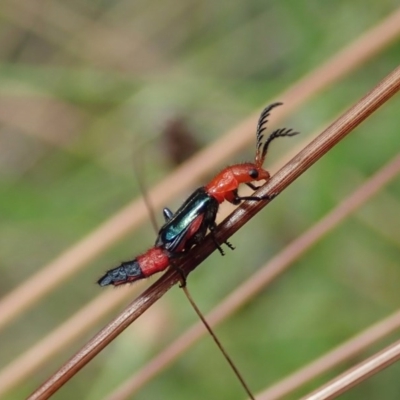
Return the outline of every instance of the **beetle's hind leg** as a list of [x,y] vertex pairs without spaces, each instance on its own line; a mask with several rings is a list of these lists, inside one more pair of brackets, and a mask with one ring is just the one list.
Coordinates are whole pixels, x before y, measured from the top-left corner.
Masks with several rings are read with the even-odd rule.
[[[221,255],[224,256],[225,254],[220,244],[216,238],[215,235],[214,231],[217,225],[214,223],[212,224],[211,224],[209,228],[211,237]],[[233,250],[236,248],[227,240],[223,242],[232,250]]]
[[187,275],[183,269],[175,264],[176,263],[171,262],[170,265],[170,267],[176,271],[179,274],[180,278],[180,282],[179,287],[182,288],[186,286],[187,282]]

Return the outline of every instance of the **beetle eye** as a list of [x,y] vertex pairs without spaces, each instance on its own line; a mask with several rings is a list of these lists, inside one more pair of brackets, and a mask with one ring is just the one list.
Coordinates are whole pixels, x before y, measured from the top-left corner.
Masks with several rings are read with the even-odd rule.
[[254,179],[257,179],[259,175],[258,171],[255,169],[251,169],[249,172],[249,176]]

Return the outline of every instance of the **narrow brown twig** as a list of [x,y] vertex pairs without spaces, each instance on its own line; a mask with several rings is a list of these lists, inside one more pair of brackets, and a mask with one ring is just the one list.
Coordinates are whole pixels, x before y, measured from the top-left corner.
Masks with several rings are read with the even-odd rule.
[[240,383],[251,400],[255,400],[255,399],[248,385],[241,374],[222,344],[203,315],[199,309],[197,305],[193,300],[186,286],[183,286],[182,288],[188,300],[203,324],[206,329],[214,341],[231,368]]
[[400,341],[396,341],[396,342],[342,374],[310,394],[302,397],[302,400],[324,400],[333,399],[370,377],[381,371],[385,368],[400,360]]
[[[378,84],[375,88],[328,128],[276,174],[271,180],[258,191],[257,196],[278,194],[283,190],[324,154],[400,89],[400,66]],[[180,277],[176,271],[170,270],[133,302],[115,319],[101,331],[74,356],[30,396],[29,400],[45,399],[55,392],[107,345],[178,281]],[[225,241],[269,202],[268,201],[253,204],[246,203],[237,209],[219,225],[215,235],[221,242]],[[191,255],[183,260],[179,265],[187,275],[215,250],[215,244],[208,236],[199,246],[191,251]]]
[[354,357],[378,341],[400,328],[400,309],[396,312],[366,329],[352,338],[317,359],[306,365],[280,381],[269,387],[264,391],[257,394],[257,400],[277,400],[299,388],[306,383],[341,363]]
[[[205,317],[211,326],[215,326],[228,318],[287,270],[295,260],[302,256],[320,240],[366,202],[399,174],[400,170],[400,156],[397,156],[353,192],[336,207],[300,236],[295,239],[238,287]],[[353,356],[367,347],[400,327],[400,310],[399,313],[385,319],[346,343],[265,390],[255,396],[260,400],[274,400],[286,395],[308,381],[336,365]],[[129,398],[142,387],[187,350],[192,345],[206,333],[198,321],[178,337],[167,347],[115,390],[107,396],[106,400],[123,400]]]

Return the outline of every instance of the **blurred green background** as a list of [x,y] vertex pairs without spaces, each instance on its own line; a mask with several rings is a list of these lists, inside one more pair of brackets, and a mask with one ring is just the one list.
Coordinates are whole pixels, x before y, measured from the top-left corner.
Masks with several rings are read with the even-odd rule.
[[[197,146],[204,147],[394,11],[398,1],[343,0],[332,2],[282,0],[213,2],[209,1],[95,1],[73,0],[66,2],[5,0],[0,6],[0,236],[1,296],[5,295],[140,194],[134,171],[134,159],[141,167],[139,172],[148,187],[156,183],[175,168],[166,144],[165,133],[174,121],[183,125]],[[255,393],[396,310],[400,302],[400,202],[400,182],[396,180],[370,202],[321,241],[278,280],[231,319],[215,330]],[[314,224],[363,181],[399,152],[400,100],[398,95],[376,112],[231,239],[237,249],[222,259],[216,252],[189,278],[189,288],[204,313],[292,240]],[[52,398],[57,399],[101,399],[197,319],[180,290],[174,288],[155,306],[154,317],[142,317],[108,347]],[[152,246],[155,235],[149,222],[123,240],[0,332],[0,364],[4,367],[101,292],[94,282],[104,271]],[[208,336],[137,394],[134,399],[243,399],[243,392]],[[302,138],[283,141],[268,154],[267,166],[356,101],[399,64],[400,45],[398,41],[344,79],[312,99],[280,126],[290,126],[302,132]],[[345,399],[398,399],[400,366],[395,365],[341,397]],[[33,390],[104,325],[100,324],[7,395],[6,399],[20,399]],[[295,399],[341,371],[337,369],[286,398]],[[348,364],[347,368],[396,338],[396,334]],[[236,156],[232,163],[253,158],[253,148]],[[175,210],[186,195],[169,205]]]

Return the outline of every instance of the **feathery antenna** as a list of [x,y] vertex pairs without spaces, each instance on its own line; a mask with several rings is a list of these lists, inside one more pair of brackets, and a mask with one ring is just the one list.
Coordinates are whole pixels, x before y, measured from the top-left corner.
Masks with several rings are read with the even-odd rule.
[[288,136],[287,137],[295,136],[301,132],[293,131],[293,129],[282,128],[274,131],[268,138],[264,144],[262,152],[262,160],[264,161],[267,151],[269,145],[275,138]]
[[263,132],[266,128],[266,125],[268,121],[267,117],[268,118],[272,109],[279,106],[284,104],[280,102],[276,102],[267,106],[262,112],[259,118],[257,126],[256,135],[256,149],[255,164],[261,167],[265,158],[264,149],[260,152],[264,136]]
[[283,104],[284,103],[278,102],[272,104],[268,106],[263,110],[261,114],[257,125],[256,136],[256,148],[255,163],[258,167],[262,166],[266,156],[269,144],[271,143],[271,141],[278,137],[294,136],[300,133],[295,131],[291,129],[283,128],[275,130],[268,138],[263,144],[264,133],[262,132],[266,130],[266,125],[268,121],[267,117],[268,118],[272,109]]

